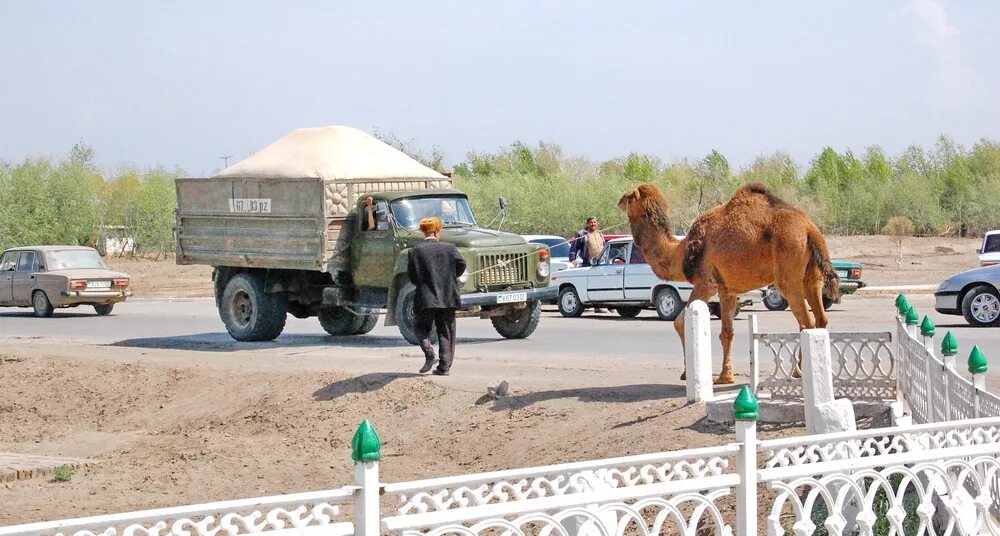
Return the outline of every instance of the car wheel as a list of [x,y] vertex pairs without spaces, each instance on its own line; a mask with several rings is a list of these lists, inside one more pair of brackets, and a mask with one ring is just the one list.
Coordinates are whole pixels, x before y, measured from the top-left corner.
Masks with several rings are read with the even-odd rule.
[[616,308],[616,312],[621,316],[625,318],[633,318],[637,317],[640,313],[642,309],[641,307],[630,306],[628,307],[620,307]]
[[[712,302],[707,304],[710,313],[713,317],[721,319],[721,306],[719,302]],[[733,313],[733,317],[736,318],[741,311],[741,305],[737,304],[735,309]]]
[[572,318],[579,317],[583,314],[584,308],[579,296],[574,287],[565,287],[560,292],[558,300],[558,308],[560,313],[565,317]]
[[771,285],[767,289],[763,298],[763,304],[768,310],[775,311],[781,311],[788,308],[788,303],[776,286]]
[[[414,327],[415,323],[415,311],[414,304],[416,291],[416,287],[410,283],[405,283],[400,289],[397,294],[396,305],[396,317],[397,327],[404,339],[411,344],[418,345],[419,341],[415,333]],[[429,334],[429,340],[433,343],[437,343],[438,337],[435,329],[432,328]]]
[[994,287],[987,285],[980,285],[971,289],[964,297],[962,301],[962,313],[968,323],[973,326],[980,327],[994,327],[1000,325],[1000,295]]
[[540,322],[541,314],[541,309],[539,301],[528,302],[526,307],[522,309],[513,309],[506,315],[491,317],[491,321],[496,331],[502,336],[509,339],[521,339],[526,338],[534,332]]
[[683,308],[684,304],[680,299],[675,289],[668,287],[663,287],[656,295],[654,302],[655,309],[660,319],[669,321],[674,320]]
[[219,310],[221,318],[226,327],[227,331],[234,340],[248,342],[269,341],[278,337],[283,330],[287,316],[287,295],[278,293],[269,293],[265,291],[263,279],[259,275],[251,273],[239,273],[230,278],[225,287]]
[[113,302],[108,304],[95,304],[94,308],[97,314],[101,316],[105,316],[110,315],[114,307]]
[[318,317],[320,324],[327,333],[333,336],[347,336],[356,334],[360,329],[365,320],[365,316],[356,314],[344,307],[337,306],[333,307],[326,307],[319,310]]
[[52,317],[54,312],[54,308],[44,292],[45,291],[37,290],[32,297],[32,303],[35,317],[43,318]]

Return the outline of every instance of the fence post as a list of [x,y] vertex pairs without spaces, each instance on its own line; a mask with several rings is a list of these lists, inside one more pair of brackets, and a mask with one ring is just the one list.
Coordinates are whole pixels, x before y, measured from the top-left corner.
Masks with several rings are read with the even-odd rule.
[[381,486],[379,480],[379,461],[381,457],[381,440],[371,423],[366,419],[359,426],[352,440],[352,458],[355,464],[355,484],[360,488],[355,500],[356,517],[355,532],[356,536],[379,536],[381,532],[380,509],[379,500]]
[[737,456],[737,472],[741,478],[736,491],[737,499],[736,509],[737,529],[736,536],[756,536],[758,527],[757,480],[757,453],[756,424],[758,417],[758,402],[749,386],[744,385],[734,402],[734,415],[737,440],[740,444],[740,450]]
[[696,300],[686,306],[684,327],[685,333],[684,345],[686,376],[686,394],[688,402],[704,402],[714,398],[712,370],[711,343],[711,323],[710,314],[706,304],[700,300]]
[[980,392],[984,392],[986,388],[985,381],[988,368],[988,363],[985,357],[979,349],[978,346],[974,346],[970,354],[968,361],[968,369],[972,376],[974,388],[974,396],[973,400],[974,406],[974,417],[977,418],[983,417],[980,404]]
[[759,384],[759,343],[756,337],[758,328],[757,315],[751,314],[748,319],[749,325],[750,347],[750,366],[751,370],[750,381],[750,388],[753,393],[758,392]]

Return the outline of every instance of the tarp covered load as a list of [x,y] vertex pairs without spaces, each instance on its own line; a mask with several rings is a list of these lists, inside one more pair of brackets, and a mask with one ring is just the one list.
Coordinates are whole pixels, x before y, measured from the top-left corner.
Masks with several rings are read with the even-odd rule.
[[213,176],[217,178],[249,177],[254,178],[321,178],[327,181],[367,179],[377,180],[407,178],[448,180],[445,176],[429,168],[389,145],[360,130],[345,126],[329,126],[325,127],[296,129],[256,153]]

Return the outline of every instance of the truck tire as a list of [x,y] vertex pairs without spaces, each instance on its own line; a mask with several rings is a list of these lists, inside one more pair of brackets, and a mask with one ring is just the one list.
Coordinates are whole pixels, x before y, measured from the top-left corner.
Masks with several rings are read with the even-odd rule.
[[541,307],[539,301],[533,301],[528,303],[524,309],[513,309],[508,314],[501,316],[496,316],[491,318],[492,323],[497,332],[502,336],[509,339],[521,339],[526,338],[534,332],[540,322],[541,314]]
[[219,309],[220,316],[230,336],[237,341],[252,342],[273,340],[280,335],[285,325],[287,313],[287,298],[285,294],[265,292],[263,279],[259,275],[250,273],[240,273],[235,275],[226,283]]
[[[721,319],[721,306],[719,302],[712,302],[707,304],[710,313],[713,317]],[[738,303],[734,311],[733,316],[735,318],[739,315],[742,306]]]
[[365,315],[358,315],[346,308],[338,306],[322,308],[319,310],[318,317],[320,324],[327,333],[333,336],[348,336],[357,334],[360,330],[365,319]]
[[[401,288],[397,294],[396,305],[396,320],[398,329],[405,340],[411,344],[418,346],[419,342],[414,331],[414,321],[415,317],[414,304],[415,294],[416,290],[415,286],[407,282]],[[432,329],[429,338],[432,343],[437,343],[438,339],[436,329]]]
[[822,303],[824,310],[825,311],[830,310],[831,307],[837,303],[831,298],[824,296],[822,299]]
[[558,307],[559,311],[564,317],[573,318],[580,317],[583,313],[584,307],[574,287],[568,286],[561,290],[558,297]]
[[363,320],[360,326],[355,334],[360,335],[366,334],[372,331],[377,324],[379,319],[379,312],[373,312],[362,316]]
[[788,302],[776,287],[772,285],[767,288],[762,301],[766,308],[771,311],[781,311],[788,308]]

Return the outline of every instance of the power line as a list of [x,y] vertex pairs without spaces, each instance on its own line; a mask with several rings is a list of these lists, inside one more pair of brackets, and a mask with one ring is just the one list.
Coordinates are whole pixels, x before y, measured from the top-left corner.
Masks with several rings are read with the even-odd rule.
[[233,155],[229,155],[225,156],[221,156],[217,158],[222,159],[224,160],[224,169],[227,168],[228,168],[228,159],[233,157]]

